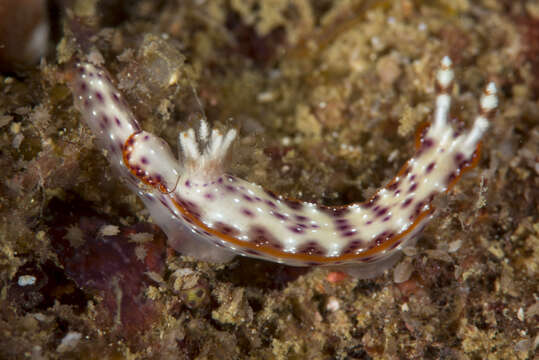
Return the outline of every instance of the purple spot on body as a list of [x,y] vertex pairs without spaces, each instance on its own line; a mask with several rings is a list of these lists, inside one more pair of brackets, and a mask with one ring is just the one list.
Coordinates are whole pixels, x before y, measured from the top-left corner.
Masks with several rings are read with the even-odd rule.
[[270,197],[273,199],[278,200],[279,198],[277,194],[269,190],[265,189],[264,188],[265,193]]
[[96,97],[100,103],[104,103],[104,99],[102,94],[100,93],[102,92],[96,92],[95,95]]
[[416,175],[414,173],[412,176],[411,174],[410,181],[411,182],[412,182],[416,179]]
[[408,190],[408,193],[410,193],[414,192],[417,188],[417,183],[413,183]]
[[191,188],[191,184],[190,180],[186,180],[184,184],[185,186],[189,188],[190,186]]
[[375,238],[374,243],[377,246],[379,246],[389,239],[393,237],[394,234],[393,233],[388,231],[384,231]]
[[455,156],[455,160],[459,168],[460,169],[469,164],[471,160],[472,159],[465,159],[464,155],[460,153]]
[[87,90],[87,84],[84,82],[83,82],[80,84],[80,88],[81,92],[86,92]]
[[227,190],[227,191],[232,193],[236,192],[236,188],[234,186],[230,185],[225,185],[225,190]]
[[403,203],[401,206],[403,208],[405,208],[411,204],[412,200],[412,198],[407,198]]
[[323,255],[327,252],[324,247],[320,245],[317,241],[309,241],[299,247],[297,252],[302,254],[313,255]]
[[386,222],[390,220],[391,218],[391,216],[389,215],[385,217],[381,220],[384,222]]
[[351,230],[343,233],[342,236],[347,237],[355,236],[357,232],[356,228]]
[[214,199],[214,195],[211,193],[206,193],[205,192],[204,197],[209,200],[213,200]]
[[337,225],[337,230],[342,231],[340,232],[345,231],[351,228],[351,225],[347,224],[342,224],[338,226]]
[[370,199],[367,203],[362,206],[367,209],[371,207],[378,201],[379,197],[379,195],[375,195],[374,197]]
[[397,188],[399,185],[399,181],[396,181],[394,182],[390,185],[387,187],[387,189],[392,191],[393,190],[397,189]]
[[403,172],[402,175],[403,177],[407,176],[410,172],[411,171],[410,166],[405,165],[407,166],[406,167]]
[[435,165],[434,161],[433,163],[432,161],[426,168],[426,173],[428,174],[434,169]]
[[331,207],[319,205],[318,208],[321,211],[332,217],[337,218],[341,217],[345,215],[349,212],[349,208],[347,207]]
[[257,235],[260,234],[264,234],[266,233],[266,229],[264,227],[260,226],[253,226],[250,231]]
[[291,209],[296,210],[300,210],[303,206],[303,204],[299,201],[288,199],[284,199],[285,204]]
[[278,212],[272,211],[272,215],[281,220],[286,220],[287,218],[287,216]]
[[362,246],[362,241],[358,239],[354,239],[356,240],[353,240],[346,245],[341,252],[341,254],[349,254],[356,253]]
[[112,97],[115,103],[116,102],[117,104],[121,104],[121,102],[119,94],[115,93],[114,94],[113,92]]
[[114,119],[117,126],[120,127],[121,127],[121,122],[119,118],[117,117],[114,118]]
[[377,213],[377,216],[380,217],[387,213],[387,211],[390,209],[386,208],[384,208],[380,209]]
[[306,222],[310,219],[302,215],[295,215],[295,219],[298,221],[302,222]]
[[223,178],[221,177],[219,177],[217,181],[220,185],[221,184],[223,183]]
[[297,234],[301,234],[304,233],[305,229],[302,227],[295,225],[293,225],[288,227],[288,229],[292,232]]
[[253,226],[249,231],[249,237],[251,242],[258,246],[268,246],[277,249],[282,249],[283,247],[281,243],[264,227],[260,226]]
[[89,108],[91,105],[92,104],[90,100],[89,99],[85,99],[84,102],[84,106],[87,108]]
[[244,197],[242,198],[249,202],[253,202],[255,200],[250,196],[245,194],[241,197]]
[[370,220],[366,222],[366,225],[371,225],[373,222],[373,220]]
[[151,175],[146,177],[148,178],[146,179],[147,181],[150,185],[155,185],[155,181],[154,179]]
[[250,210],[246,208],[242,208],[241,210],[242,214],[248,217],[253,218],[255,217],[255,214]]
[[148,141],[150,137],[150,136],[146,134],[143,138],[143,141]]
[[176,195],[175,198],[179,205],[183,207],[187,212],[191,213],[194,217],[199,218],[201,217],[201,213],[199,208],[194,202],[187,200],[183,199],[180,197]]
[[348,207],[342,207],[334,209],[333,214],[333,216],[337,217],[341,217],[347,214],[350,210]]
[[425,205],[426,205],[424,201],[421,201],[416,205],[415,212],[418,216],[419,214],[422,210]]
[[231,236],[235,236],[239,234],[239,231],[232,226],[228,224],[221,222],[215,222],[212,226],[212,228],[223,234]]
[[410,215],[409,219],[412,221],[422,213],[427,202],[421,201],[417,203],[414,209],[414,213],[411,215]]
[[145,157],[141,157],[140,162],[141,160],[141,163],[146,165],[147,163],[148,165],[148,159]]
[[434,144],[433,140],[430,138],[424,138],[421,145],[422,150],[426,150],[432,147]]
[[266,200],[265,203],[272,208],[276,208],[276,204],[272,201],[270,200]]

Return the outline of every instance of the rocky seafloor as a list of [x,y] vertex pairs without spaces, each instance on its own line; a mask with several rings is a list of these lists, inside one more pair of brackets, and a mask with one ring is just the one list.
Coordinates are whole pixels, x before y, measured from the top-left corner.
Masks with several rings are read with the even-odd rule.
[[[0,247],[0,359],[533,359],[539,345],[539,3],[535,1],[460,0],[338,1],[320,0],[60,1],[6,1],[0,5]],[[176,135],[203,115],[216,126],[236,126],[241,132],[228,166],[230,172],[290,197],[330,205],[363,201],[388,180],[413,153],[414,128],[432,117],[435,96],[434,75],[444,54],[452,58],[456,74],[451,115],[469,126],[477,113],[478,99],[487,80],[497,82],[500,104],[484,139],[479,165],[464,176],[450,194],[437,202],[437,215],[397,267],[372,280],[358,280],[324,268],[296,268],[240,257],[227,264],[204,263],[174,252],[138,198],[115,175],[75,108],[68,84],[75,62],[91,54],[109,70],[144,128],[163,137],[176,150]],[[49,35],[30,40],[27,33],[43,24]]]

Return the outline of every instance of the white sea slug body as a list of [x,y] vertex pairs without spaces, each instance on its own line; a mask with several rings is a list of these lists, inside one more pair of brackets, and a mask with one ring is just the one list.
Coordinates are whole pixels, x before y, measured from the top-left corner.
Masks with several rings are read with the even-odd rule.
[[257,185],[224,173],[223,162],[229,148],[237,135],[234,129],[224,133],[211,128],[202,119],[198,132],[192,129],[179,133],[181,160],[177,160],[163,140],[152,134],[142,130],[105,71],[89,63],[77,64],[77,75],[73,85],[75,104],[107,153],[112,164],[148,207],[154,220],[166,233],[172,246],[181,253],[212,261],[227,261],[237,254],[297,266],[325,265],[336,266],[362,278],[374,276],[393,264],[403,246],[412,244],[414,237],[428,222],[434,211],[432,202],[436,195],[448,191],[466,169],[470,169],[477,158],[480,140],[488,125],[487,118],[497,106],[495,83],[488,84],[480,101],[480,111],[470,131],[459,133],[447,121],[450,104],[449,91],[454,81],[450,58],[445,57],[436,78],[439,91],[433,123],[418,137],[416,154],[405,164],[395,178],[380,190],[367,202],[335,207],[287,199]]

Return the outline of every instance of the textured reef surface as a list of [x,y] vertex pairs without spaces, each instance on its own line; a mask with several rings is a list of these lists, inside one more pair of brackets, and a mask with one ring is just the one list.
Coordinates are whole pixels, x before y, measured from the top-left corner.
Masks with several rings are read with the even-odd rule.
[[[0,359],[82,359],[531,359],[539,346],[539,152],[539,7],[535,1],[361,1],[264,0],[260,1],[28,1],[21,17],[19,2],[8,1],[0,11],[2,27],[0,53],[0,276]],[[228,172],[289,197],[328,206],[368,200],[379,185],[388,181],[413,152],[413,132],[422,122],[432,120],[436,93],[434,75],[444,54],[453,60],[456,79],[450,116],[470,124],[478,110],[478,93],[488,81],[496,81],[500,103],[483,142],[480,162],[458,182],[450,195],[436,201],[438,216],[426,226],[417,243],[394,268],[371,280],[361,280],[325,268],[298,268],[239,257],[221,265],[183,256],[167,246],[166,235],[155,225],[141,201],[118,179],[74,105],[69,85],[76,61],[88,58],[109,70],[143,128],[176,145],[178,133],[195,125],[202,115],[216,128],[236,127],[241,134],[228,161]]]

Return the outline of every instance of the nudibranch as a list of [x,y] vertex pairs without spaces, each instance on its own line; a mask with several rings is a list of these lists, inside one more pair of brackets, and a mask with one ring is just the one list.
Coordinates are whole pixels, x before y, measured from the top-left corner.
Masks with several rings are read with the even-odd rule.
[[449,57],[444,57],[436,77],[437,94],[434,121],[417,134],[415,155],[405,163],[394,179],[377,191],[368,201],[341,206],[327,206],[286,198],[260,186],[225,173],[224,162],[228,151],[237,136],[237,130],[220,131],[211,127],[202,119],[197,130],[189,129],[179,134],[180,161],[175,157],[164,140],[142,129],[106,71],[90,63],[78,63],[72,87],[75,105],[107,154],[112,165],[145,203],[153,219],[167,234],[171,246],[181,253],[204,260],[221,262],[229,260],[237,254],[297,266],[331,265],[362,278],[373,277],[395,263],[402,248],[413,244],[417,235],[434,215],[433,201],[436,196],[450,190],[465,171],[472,168],[478,160],[481,137],[488,128],[488,119],[497,107],[496,85],[492,82],[488,83],[480,99],[479,113],[469,131],[460,133],[447,121],[454,75]]

